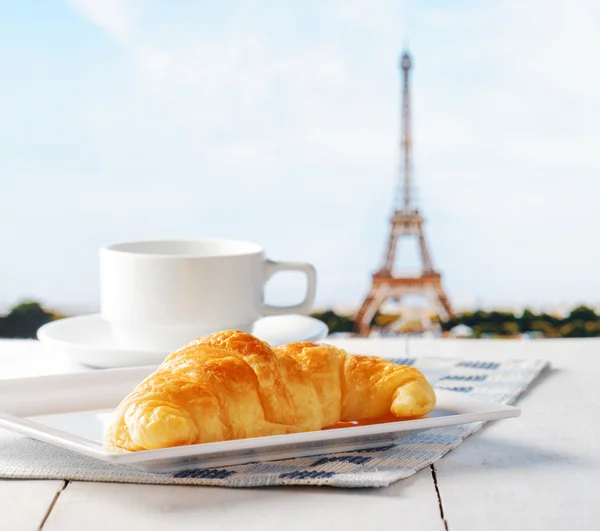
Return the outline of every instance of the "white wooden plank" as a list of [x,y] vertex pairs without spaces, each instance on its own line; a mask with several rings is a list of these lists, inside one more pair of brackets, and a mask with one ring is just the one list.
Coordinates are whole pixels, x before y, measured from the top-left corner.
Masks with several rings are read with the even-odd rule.
[[0,530],[15,531],[30,531],[38,528],[42,522],[56,495],[63,485],[64,481],[0,480]]
[[323,341],[344,349],[348,352],[354,354],[375,355],[388,358],[391,357],[403,357],[407,355],[407,349],[408,341],[405,339],[394,338],[378,339],[370,339],[359,338],[355,339],[327,339]]
[[[52,481],[46,480],[41,481],[29,480],[0,480],[0,529],[13,531],[37,529],[50,508],[55,497],[64,484],[61,480]],[[25,377],[81,371],[85,369],[72,363],[63,355],[49,351],[36,340],[0,340],[0,379]]]
[[[548,358],[556,369],[522,399],[523,417],[488,426],[437,463],[439,488],[450,529],[597,529],[593,511],[600,501],[596,480],[600,467],[597,456],[600,434],[594,420],[600,417],[600,403],[594,380],[600,372],[600,340],[508,341],[464,340],[414,341],[409,342],[409,355],[441,355],[470,358]],[[423,471],[414,478],[399,482],[387,489],[351,490],[294,488],[238,490],[189,487],[173,487],[72,483],[61,495],[44,529],[101,529],[105,526],[154,529],[173,528],[197,528],[218,529],[244,526],[248,528],[325,529],[342,528],[355,529],[402,524],[409,528],[441,528],[436,499],[428,471]],[[392,356],[405,356],[403,340],[357,341],[334,341],[351,352]],[[29,499],[37,494],[27,486],[54,482],[23,482]],[[6,508],[8,496],[3,494],[0,515],[11,514]]]
[[444,531],[437,499],[429,468],[410,478],[385,489],[349,489],[284,487],[278,488],[246,489],[85,483],[73,482],[60,496],[44,527],[44,531],[90,531],[110,529],[179,530],[216,530],[225,529],[307,531],[333,530],[396,529],[421,529]]
[[548,531],[570,529],[593,530],[600,529],[600,519],[597,512],[600,502],[600,389],[598,382],[600,371],[600,341],[540,341],[518,342],[507,341],[487,342],[460,341],[412,342],[409,347],[411,354],[447,355],[500,360],[504,358],[547,358],[554,368],[518,401],[523,411],[521,418],[491,424],[472,437],[436,464],[437,478],[445,516],[451,530],[485,530],[494,531],[543,529]]
[[[444,356],[475,359],[480,358],[490,358],[496,356],[504,358],[526,358],[531,359],[536,358],[543,359],[557,356],[558,359],[571,353],[587,352],[589,348],[600,350],[600,339],[553,339],[525,340],[471,339],[424,339],[410,338],[407,343],[407,355],[412,356]],[[374,346],[379,347],[379,342],[374,342]]]

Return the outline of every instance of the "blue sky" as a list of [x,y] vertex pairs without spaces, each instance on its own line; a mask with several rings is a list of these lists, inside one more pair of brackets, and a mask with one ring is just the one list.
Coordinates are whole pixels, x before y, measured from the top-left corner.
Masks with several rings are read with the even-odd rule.
[[[399,54],[407,44],[414,56],[413,101],[416,191],[424,213],[434,262],[444,274],[447,292],[459,308],[478,304],[545,307],[581,302],[600,303],[600,246],[598,242],[600,182],[600,10],[593,1],[417,2],[374,0],[172,2],[111,0],[0,2],[0,277],[0,304],[7,305],[31,296],[54,306],[97,306],[97,248],[104,244],[133,239],[176,237],[229,237],[253,240],[265,246],[272,259],[312,261],[319,271],[318,305],[358,305],[382,256],[398,171]],[[299,280],[291,275],[274,280],[268,291],[271,302],[283,302],[300,296]]]

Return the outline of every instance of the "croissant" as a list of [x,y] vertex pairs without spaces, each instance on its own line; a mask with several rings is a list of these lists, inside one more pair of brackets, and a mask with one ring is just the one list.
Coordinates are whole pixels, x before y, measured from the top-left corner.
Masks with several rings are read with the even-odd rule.
[[250,334],[237,331],[225,331],[199,338],[169,355],[158,369],[137,386],[118,406],[113,422],[107,431],[105,440],[108,444],[132,451],[318,430],[341,421],[355,421],[393,416],[399,419],[413,418],[429,413],[435,406],[435,393],[422,374],[415,368],[398,365],[378,357],[351,355],[330,345],[299,342],[274,348]]

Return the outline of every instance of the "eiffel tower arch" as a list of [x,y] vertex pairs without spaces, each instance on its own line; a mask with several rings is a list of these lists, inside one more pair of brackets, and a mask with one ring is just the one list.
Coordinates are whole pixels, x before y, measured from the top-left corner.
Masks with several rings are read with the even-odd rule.
[[[402,164],[402,201],[395,205],[395,209],[390,221],[390,234],[382,267],[372,275],[372,285],[355,318],[354,324],[356,334],[367,337],[371,331],[371,322],[378,310],[389,300],[400,300],[407,295],[425,295],[430,301],[432,309],[443,319],[453,317],[453,311],[442,284],[441,274],[434,268],[423,228],[424,219],[414,204],[411,193],[412,177],[412,138],[410,113],[409,75],[413,62],[406,51],[401,58],[400,66],[403,74],[402,97],[402,138],[401,142]],[[417,238],[421,265],[420,275],[414,277],[397,275],[394,269],[394,265],[399,254],[401,241],[408,237]]]

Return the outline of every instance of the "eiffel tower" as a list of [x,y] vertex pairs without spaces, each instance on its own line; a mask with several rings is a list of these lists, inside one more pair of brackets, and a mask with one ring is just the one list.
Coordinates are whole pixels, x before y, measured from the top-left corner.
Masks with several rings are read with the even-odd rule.
[[[412,64],[410,55],[404,52],[400,64],[403,76],[402,109],[402,139],[401,143],[402,159],[402,175],[403,199],[402,204],[396,204],[391,220],[391,229],[385,257],[382,267],[372,275],[372,286],[357,314],[354,323],[356,334],[367,337],[371,330],[371,322],[376,313],[386,301],[393,300],[399,301],[407,294],[428,295],[435,310],[444,319],[453,316],[452,308],[442,286],[441,274],[434,269],[423,230],[424,219],[418,209],[413,204],[411,195],[412,151],[412,141],[410,113],[409,76]],[[399,252],[399,242],[402,238],[411,236],[418,239],[421,262],[421,271],[419,277],[395,276],[394,271],[396,256]]]

